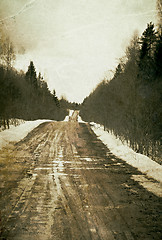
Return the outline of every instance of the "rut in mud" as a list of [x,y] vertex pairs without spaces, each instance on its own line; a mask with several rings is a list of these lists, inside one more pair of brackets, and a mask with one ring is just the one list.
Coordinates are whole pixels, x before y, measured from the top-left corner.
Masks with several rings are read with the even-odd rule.
[[[140,175],[140,172],[112,154],[100,140],[99,141],[87,123],[79,123],[72,120],[69,122],[56,122],[44,123],[36,128],[23,140],[7,148],[2,149],[0,153],[1,176],[1,239],[14,240],[27,240],[31,239],[50,240],[60,240],[64,239],[75,240],[82,239],[127,240],[140,239],[145,240],[160,239],[162,226],[160,224],[160,198],[149,192],[131,178],[132,175]],[[77,114],[73,117],[77,118]]]

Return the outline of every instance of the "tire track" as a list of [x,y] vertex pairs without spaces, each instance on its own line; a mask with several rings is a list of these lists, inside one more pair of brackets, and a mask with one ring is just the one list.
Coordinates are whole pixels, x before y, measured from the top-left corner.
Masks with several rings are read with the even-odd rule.
[[[10,190],[9,194],[4,193],[6,209],[2,212],[3,218],[8,220],[3,223],[3,234],[1,239],[14,240],[34,240],[38,239],[43,240],[80,240],[78,239],[93,240],[137,240],[141,239],[146,240],[159,239],[160,234],[159,205],[159,199],[152,194],[150,194],[137,183],[133,181],[132,175],[139,174],[137,170],[124,163],[109,152],[107,148],[98,140],[87,124],[78,124],[75,120],[78,114],[73,114],[70,122],[63,122],[47,123],[42,125],[34,130],[22,141],[15,145],[15,149],[3,155],[5,160],[11,153],[10,161],[7,167],[13,163],[21,166],[10,179],[4,178],[6,182],[4,191]],[[11,184],[11,180],[15,182],[15,185]],[[148,217],[155,220],[151,222]]]

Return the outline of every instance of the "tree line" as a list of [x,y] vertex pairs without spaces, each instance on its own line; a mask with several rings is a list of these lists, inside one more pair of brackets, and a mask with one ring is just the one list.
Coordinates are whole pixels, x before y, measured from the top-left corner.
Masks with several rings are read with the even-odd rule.
[[67,111],[65,107],[58,98],[54,89],[52,93],[51,93],[47,86],[47,82],[45,81],[40,73],[37,74],[33,61],[30,62],[27,72],[25,73],[22,71],[18,72],[17,70],[13,68],[13,63],[16,57],[15,51],[11,41],[8,37],[1,37],[0,42],[0,121],[1,125],[3,124],[4,128],[9,127],[9,121],[11,118],[15,118],[27,120],[44,119],[63,120],[67,114]]
[[127,141],[132,148],[137,152],[150,156],[155,159],[158,159],[161,151],[161,141],[162,125],[161,121],[162,117],[162,35],[161,26],[156,31],[154,24],[150,22],[140,38],[135,34],[126,50],[124,57],[120,59],[118,66],[117,66],[113,77],[111,81],[103,80],[89,96],[85,98],[81,106],[80,116],[86,121],[93,121],[102,124],[107,130],[112,132],[122,140]]

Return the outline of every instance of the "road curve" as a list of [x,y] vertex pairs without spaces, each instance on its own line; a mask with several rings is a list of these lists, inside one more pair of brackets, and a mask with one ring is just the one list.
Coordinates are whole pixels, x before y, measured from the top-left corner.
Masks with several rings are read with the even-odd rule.
[[106,147],[96,136],[88,124],[80,123],[76,122],[77,115],[76,113],[71,116],[70,122],[57,122],[43,123],[32,131],[28,135],[25,139],[0,151],[0,160],[1,172],[0,176],[1,184],[1,197],[0,201],[1,219],[1,239],[5,240],[62,240],[66,239],[73,240],[85,239],[122,240],[144,240],[161,239],[160,202],[160,198],[150,193],[131,178],[132,175],[140,175],[140,172],[112,154]]

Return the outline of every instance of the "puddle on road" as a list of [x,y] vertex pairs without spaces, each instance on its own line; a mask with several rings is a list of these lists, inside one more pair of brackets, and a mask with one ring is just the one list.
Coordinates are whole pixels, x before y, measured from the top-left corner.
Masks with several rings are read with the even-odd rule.
[[[70,174],[62,173],[57,172],[57,175],[66,176],[68,176]],[[55,176],[55,173],[51,173],[48,175],[52,176]]]
[[77,170],[104,170],[102,169],[107,170],[105,168],[99,167],[88,167],[84,166],[86,167],[72,167],[68,169],[72,170],[74,169]]
[[33,169],[36,171],[41,170],[51,170],[51,168],[49,167],[41,167]]
[[63,158],[63,149],[60,149],[57,155],[57,157],[60,158],[58,159]]
[[122,165],[122,163],[121,163],[117,162],[119,163],[115,163],[112,165]]
[[81,175],[74,174],[70,174],[70,176],[73,176],[75,178],[79,178],[80,176]]
[[64,162],[62,161],[53,161],[53,168],[57,168],[59,171],[63,171],[64,169]]
[[156,195],[157,196],[162,197],[162,184],[158,182],[155,182],[152,178],[152,180],[145,177],[145,175],[132,175],[132,177],[131,178],[136,181],[145,188],[149,191]]
[[60,166],[63,166],[64,161],[58,160],[53,160],[52,163]]
[[94,228],[90,228],[90,231],[94,233],[96,233],[98,231]]
[[91,159],[93,158],[86,157],[84,158],[80,158],[80,160],[84,160],[88,162],[90,162],[95,161]]
[[112,163],[104,164],[105,167],[109,167],[118,166],[125,167],[123,163],[116,162],[118,163]]

